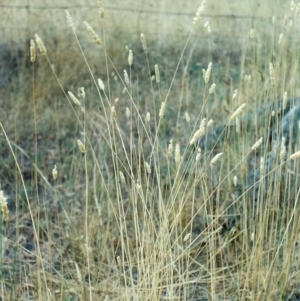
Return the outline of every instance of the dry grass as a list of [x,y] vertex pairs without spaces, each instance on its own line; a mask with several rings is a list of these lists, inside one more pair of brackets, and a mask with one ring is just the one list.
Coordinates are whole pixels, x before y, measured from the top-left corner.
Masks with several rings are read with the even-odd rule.
[[[285,107],[289,98],[294,103],[299,93],[299,17],[296,6],[264,7],[256,14],[256,6],[249,1],[245,9],[253,16],[242,21],[232,18],[228,27],[222,31],[217,19],[204,17],[193,22],[197,7],[183,18],[188,31],[185,38],[176,43],[163,32],[165,47],[158,37],[153,38],[144,31],[145,37],[119,34],[104,6],[104,18],[91,18],[92,12],[84,25],[78,14],[67,14],[61,35],[52,26],[51,39],[42,28],[36,31],[36,50],[32,42],[11,57],[20,59],[11,68],[17,78],[3,83],[3,99],[0,125],[2,134],[0,152],[4,160],[0,168],[2,205],[1,299],[6,300],[261,300],[299,300],[299,233],[299,143],[290,140],[286,149],[280,140],[278,155],[272,153],[276,141],[268,142],[269,127],[281,125],[275,109],[267,105],[283,98]],[[208,0],[204,13],[210,15],[220,13],[216,3]],[[206,139],[205,148],[200,149],[197,140]],[[221,129],[214,140],[211,135],[216,128]],[[222,7],[225,15],[232,6]],[[117,37],[115,43],[111,43],[112,37]],[[273,24],[272,14],[277,16]]]

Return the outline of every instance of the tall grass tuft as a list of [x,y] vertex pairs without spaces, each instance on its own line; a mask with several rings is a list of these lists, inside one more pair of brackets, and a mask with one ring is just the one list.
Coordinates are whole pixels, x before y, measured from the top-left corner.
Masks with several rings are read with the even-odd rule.
[[[299,240],[299,130],[300,102],[298,98],[299,70],[298,7],[294,3],[277,24],[277,18],[267,20],[264,27],[259,26],[259,19],[254,18],[246,27],[240,40],[226,46],[230,41],[214,28],[214,20],[208,20],[210,3],[203,0],[190,24],[191,30],[174,63],[174,57],[157,53],[155,41],[142,34],[124,50],[124,44],[116,53],[110,53],[105,24],[108,17],[102,1],[98,1],[99,27],[92,27],[84,21],[87,33],[74,23],[71,13],[65,11],[66,20],[77,48],[73,67],[82,60],[85,71],[70,80],[64,79],[64,61],[52,63],[51,39],[43,40],[37,35],[30,42],[30,60],[35,71],[37,61],[42,67],[39,74],[48,68],[60,91],[52,94],[53,101],[40,105],[39,77],[33,71],[32,100],[34,131],[33,147],[34,159],[22,147],[23,140],[17,138],[17,130],[7,132],[1,122],[1,128],[8,153],[15,165],[15,211],[9,209],[9,201],[1,188],[0,197],[3,237],[13,223],[16,233],[10,241],[16,253],[13,265],[17,267],[7,276],[2,273],[3,301],[11,288],[10,300],[20,298],[19,289],[7,285],[9,277],[23,281],[27,297],[39,300],[294,300],[300,283]],[[25,157],[34,173],[25,173]],[[43,123],[46,119],[53,126],[43,132]],[[1,261],[4,270],[5,255],[10,250],[2,250]],[[208,44],[206,51],[198,52],[198,46]],[[43,143],[49,143],[49,148],[41,152]],[[33,240],[32,249],[23,240]],[[36,53],[35,42],[42,55]],[[93,60],[92,53],[102,61]],[[84,38],[95,43],[86,44]]]

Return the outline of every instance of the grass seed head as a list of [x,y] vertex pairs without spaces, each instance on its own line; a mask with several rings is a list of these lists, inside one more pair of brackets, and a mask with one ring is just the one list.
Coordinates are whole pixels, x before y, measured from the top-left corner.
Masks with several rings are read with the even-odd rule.
[[203,13],[205,9],[206,1],[207,0],[203,0],[201,4],[198,8],[195,16],[193,19],[193,25],[196,25],[198,22],[200,18],[202,18]]
[[167,157],[171,157],[173,153],[173,140],[171,139],[168,146],[167,153]]
[[206,0],[203,0],[201,4],[198,8],[196,13],[196,17],[200,18],[202,15],[204,11],[206,3]]
[[58,165],[54,165],[54,167],[52,171],[52,175],[54,180],[56,180],[58,175],[57,166]]
[[199,146],[197,149],[196,160],[196,162],[200,160],[201,156],[201,149]]
[[147,51],[147,46],[145,37],[143,33],[141,33],[140,38],[141,38],[142,46],[144,51]]
[[160,77],[159,68],[157,64],[155,66],[155,75],[156,83],[160,83]]
[[189,124],[190,122],[190,117],[188,113],[189,112],[185,112],[185,118],[187,123]]
[[147,162],[145,162],[145,168],[147,173],[150,174],[151,174],[151,167],[149,163]]
[[69,90],[68,93],[74,104],[78,106],[81,106],[81,104],[77,97],[71,92]]
[[199,146],[197,149],[196,162],[198,162],[200,160],[201,156],[201,149]]
[[42,55],[46,55],[47,51],[40,37],[36,34],[35,33],[35,37],[36,43],[39,48]]
[[165,102],[162,102],[161,105],[161,107],[159,111],[159,117],[162,119],[164,115],[165,109]]
[[84,87],[80,87],[79,90],[78,96],[83,98],[84,100],[86,93],[85,95],[85,91]]
[[130,83],[128,74],[126,70],[124,70],[124,80],[127,86],[129,86]]
[[208,128],[212,126],[214,122],[212,121],[214,120],[210,119],[207,124],[206,128]]
[[146,120],[149,124],[151,118],[150,113],[151,112],[147,112],[146,115]]
[[236,187],[238,183],[238,179],[237,176],[234,176],[233,179],[233,183],[235,187]]
[[205,83],[206,84],[208,83],[210,78],[212,66],[212,62],[211,61],[208,65],[208,66],[207,70],[203,69],[202,68],[203,76]]
[[191,234],[192,233],[188,233],[188,235],[187,233],[183,239],[184,242],[186,242],[189,238],[190,240]]
[[35,62],[36,58],[36,50],[35,43],[33,39],[31,39],[30,44],[30,59],[32,63]]
[[278,40],[278,44],[279,46],[282,42],[283,36],[282,32],[279,36]]
[[98,81],[98,85],[101,90],[104,90],[105,88],[105,86],[102,80],[99,78]]
[[129,67],[130,66],[132,66],[133,62],[133,54],[131,49],[129,49],[128,60]]
[[263,137],[261,137],[252,147],[252,148],[250,149],[255,150],[261,145],[263,141]]
[[85,21],[82,23],[84,23],[87,29],[93,40],[96,44],[100,45],[102,44],[100,39],[99,37],[90,25]]
[[116,118],[116,111],[115,106],[112,106],[111,109],[111,116],[114,118]]
[[74,33],[75,31],[75,25],[71,16],[68,10],[65,10],[65,14],[66,14],[67,21],[69,25],[73,31]]
[[273,62],[269,63],[269,67],[270,81],[272,86],[275,86],[275,73],[274,68],[272,63]]
[[281,147],[280,156],[280,162],[283,163],[285,159],[286,153],[286,148],[285,141],[286,141],[285,137],[282,137]]
[[203,119],[202,119],[199,130],[197,130],[190,141],[190,145],[192,145],[200,138],[205,134],[206,124],[206,118],[205,118]]
[[125,177],[122,171],[119,171],[119,178],[121,183],[125,184]]
[[210,88],[209,90],[209,94],[213,94],[214,93],[216,88],[216,84],[214,83],[213,83]]
[[130,117],[131,113],[130,115],[130,110],[127,106],[126,108],[126,112],[125,113],[127,118],[131,118]]
[[200,127],[199,129],[203,131],[203,134],[205,132],[206,124],[206,118],[203,118],[201,122]]
[[99,10],[99,14],[100,18],[102,18],[103,19],[105,15],[103,7],[100,7]]
[[287,105],[287,92],[284,92],[283,99],[283,110],[285,110]]
[[136,183],[136,189],[138,193],[141,193],[142,191],[142,187],[139,180],[137,180]]
[[82,283],[82,275],[78,265],[76,262],[74,262],[76,270],[77,278],[78,282],[81,283]]
[[295,159],[299,157],[300,157],[300,151],[296,152],[290,156],[290,159]]
[[295,10],[295,4],[293,0],[290,2],[290,10],[293,11]]
[[122,266],[122,261],[120,257],[121,256],[117,256],[117,262],[119,266]]
[[246,83],[252,82],[251,81],[251,75],[249,74],[250,75],[245,74],[244,79]]
[[235,118],[242,114],[243,111],[246,106],[246,103],[244,103],[231,115],[230,120],[236,119]]
[[85,153],[86,151],[84,144],[80,141],[82,140],[77,139],[77,144],[80,151],[80,152]]
[[9,211],[7,205],[7,200],[5,196],[4,195],[3,190],[0,190],[0,203],[2,214],[3,219],[6,223],[8,221],[9,213]]
[[237,97],[238,91],[239,90],[235,89],[232,96],[232,101],[234,101]]
[[217,162],[219,159],[223,154],[224,153],[217,153],[219,154],[215,155],[211,161],[211,165]]
[[204,28],[206,28],[208,33],[211,33],[211,29],[209,21],[206,21],[204,25]]

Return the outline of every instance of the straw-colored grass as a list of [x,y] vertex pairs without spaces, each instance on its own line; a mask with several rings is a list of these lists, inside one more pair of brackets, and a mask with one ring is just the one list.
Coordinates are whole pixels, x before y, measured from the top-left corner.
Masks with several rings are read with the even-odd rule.
[[[143,33],[112,45],[106,25],[106,4],[98,1],[98,19],[93,24],[75,19],[73,13],[66,10],[65,21],[69,28],[62,41],[55,41],[55,30],[50,37],[38,31],[29,41],[25,56],[29,63],[18,62],[18,79],[6,82],[3,91],[13,91],[3,104],[6,117],[0,111],[2,140],[0,151],[4,159],[0,168],[1,178],[1,296],[2,300],[270,300],[297,300],[300,288],[299,233],[299,144],[296,136],[282,137],[280,130],[281,113],[298,105],[299,85],[299,7],[295,4],[282,7],[282,14],[276,18],[260,19],[254,14],[248,25],[230,39],[227,32],[214,29],[215,21],[206,17],[213,12],[213,4],[208,0],[200,2],[190,14],[187,37],[176,45],[166,38],[164,47]],[[298,130],[291,122],[290,131],[296,134]],[[271,128],[275,133],[272,141],[270,137]]]

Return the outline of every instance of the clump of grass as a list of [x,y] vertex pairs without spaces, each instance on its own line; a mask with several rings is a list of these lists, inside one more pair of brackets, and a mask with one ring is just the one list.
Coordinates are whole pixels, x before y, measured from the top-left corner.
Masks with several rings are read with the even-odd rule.
[[[209,25],[202,19],[206,1],[202,2],[191,25],[191,32],[170,78],[164,65],[151,61],[150,44],[141,33],[141,44],[128,48],[124,55],[124,65],[116,66],[106,47],[103,4],[99,1],[102,31],[95,30],[85,21],[87,32],[95,43],[88,46],[105,58],[105,67],[100,75],[96,75],[82,46],[70,13],[66,11],[67,20],[89,74],[89,83],[78,75],[79,80],[66,88],[52,64],[50,56],[41,38],[36,34],[36,44],[46,61],[64,96],[65,105],[63,112],[57,111],[71,119],[74,130],[67,133],[70,142],[67,155],[49,167],[50,180],[39,167],[38,154],[39,115],[34,105],[36,147],[33,168],[35,172],[36,205],[31,203],[26,188],[26,179],[18,163],[18,155],[26,153],[16,143],[15,150],[2,126],[9,149],[17,164],[16,173],[21,180],[26,196],[35,247],[30,254],[38,267],[29,274],[22,271],[20,279],[28,277],[33,286],[25,288],[38,300],[76,298],[83,300],[194,300],[199,299],[272,300],[277,296],[286,301],[299,282],[297,248],[299,229],[297,202],[299,196],[297,171],[299,152],[292,153],[291,145],[287,146],[283,136],[278,154],[268,146],[268,128],[281,130],[280,110],[287,107],[287,95],[296,95],[297,91],[293,81],[298,80],[297,70],[287,68],[298,60],[296,42],[288,47],[282,36],[280,45],[274,46],[275,33],[266,33],[266,57],[260,57],[259,30],[253,25],[247,36],[241,57],[241,65],[231,66],[240,70],[239,78],[227,85],[220,79],[217,69],[230,71],[209,53],[204,62],[194,79],[192,71],[194,52],[201,38],[194,35],[199,26],[207,30]],[[265,103],[275,100],[277,94],[284,96],[279,108],[275,106],[273,117]],[[63,117],[51,121],[57,123],[55,137],[66,128]],[[138,61],[146,70],[141,82],[135,68]],[[30,42],[30,60],[35,63],[34,42]],[[15,229],[22,225],[20,214],[16,211]],[[9,223],[8,212],[2,209],[4,220]],[[135,56],[139,49],[143,52],[144,59]],[[39,96],[33,83],[33,98]],[[210,44],[213,39],[211,28],[208,33]],[[285,28],[285,37],[294,29]],[[291,61],[287,61],[288,54],[293,50]],[[47,202],[47,190],[52,202]],[[225,124],[217,131],[218,123]],[[217,113],[212,110],[213,105],[218,108]],[[15,207],[20,208],[19,197]],[[273,52],[278,56],[272,61]],[[263,85],[265,93],[259,93]]]

